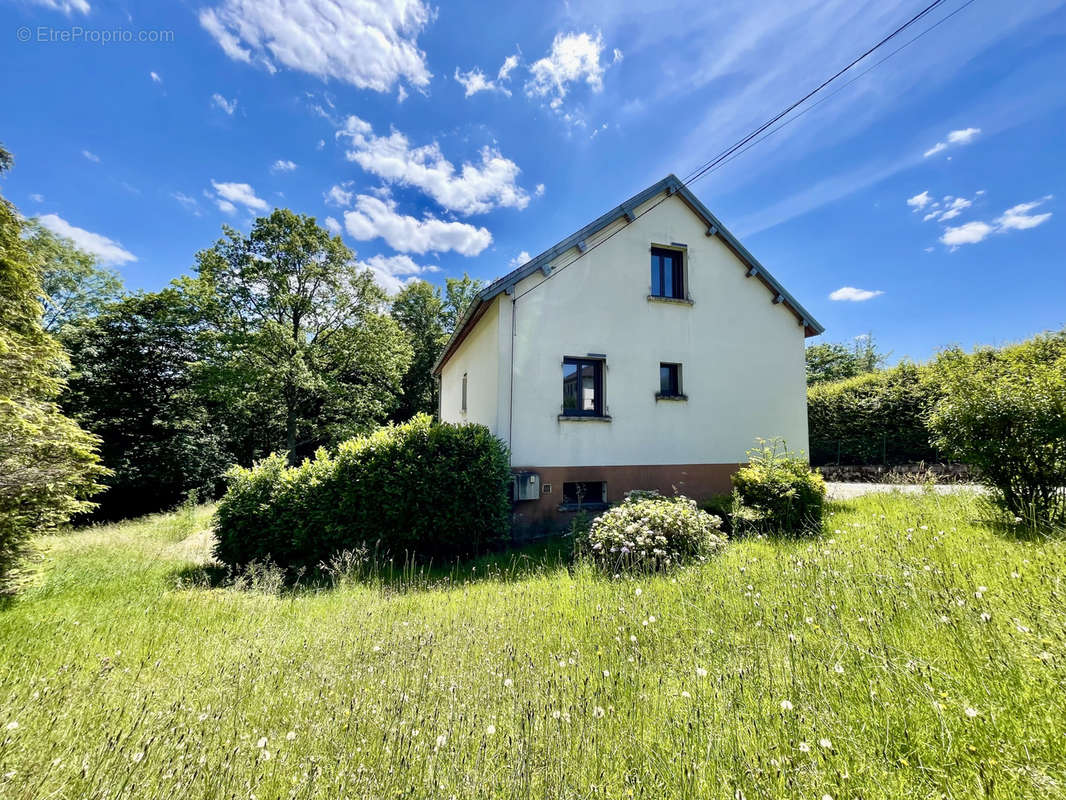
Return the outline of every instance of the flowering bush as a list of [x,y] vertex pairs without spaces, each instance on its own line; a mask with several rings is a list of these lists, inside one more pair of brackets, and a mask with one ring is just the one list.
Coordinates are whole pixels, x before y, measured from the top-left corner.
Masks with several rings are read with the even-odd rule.
[[577,539],[576,544],[579,553],[604,569],[612,572],[633,571],[641,572],[663,570],[694,559],[703,559],[724,546],[726,538],[720,531],[721,519],[698,509],[695,502],[685,497],[667,498],[636,492],[629,495],[624,502],[594,519],[587,532]]

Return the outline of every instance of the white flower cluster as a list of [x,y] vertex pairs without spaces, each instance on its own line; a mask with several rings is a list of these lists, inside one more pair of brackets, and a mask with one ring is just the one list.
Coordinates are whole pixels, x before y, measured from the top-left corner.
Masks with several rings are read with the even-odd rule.
[[585,550],[594,562],[613,572],[663,570],[692,559],[705,557],[725,545],[725,536],[719,532],[720,519],[699,509],[694,501],[684,497],[668,498],[636,495],[594,519],[586,536]]

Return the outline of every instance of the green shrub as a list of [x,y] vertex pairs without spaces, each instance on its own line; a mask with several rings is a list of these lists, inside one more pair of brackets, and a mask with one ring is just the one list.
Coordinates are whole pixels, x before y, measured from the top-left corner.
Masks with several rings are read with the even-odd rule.
[[998,350],[980,349],[969,355],[956,348],[943,352],[936,361],[934,378],[944,396],[931,416],[929,423],[939,445],[954,457],[976,468],[979,478],[992,489],[994,501],[1013,516],[1034,524],[1066,525],[1066,330]]
[[766,441],[760,439],[760,446],[748,452],[749,463],[734,474],[732,479],[738,501],[732,519],[735,532],[786,533],[804,533],[816,531],[820,526],[826,491],[824,481],[820,475],[812,471],[805,459],[787,451],[780,440]]
[[640,491],[630,493],[624,502],[594,519],[587,532],[575,541],[577,552],[610,573],[661,571],[695,559],[704,558],[724,546],[726,537],[719,533],[721,519],[700,510],[694,501],[684,497],[664,498],[654,493]]
[[839,381],[816,384],[808,389],[808,417],[811,463],[818,465],[837,463],[854,465],[877,464],[897,464],[940,460],[940,454],[930,441],[927,417],[939,396],[937,384],[924,379],[930,368],[904,363],[894,368]]
[[710,496],[699,503],[699,508],[722,519],[721,529],[728,534],[732,534],[732,519],[735,509],[736,497],[735,493],[724,493]]
[[238,565],[269,560],[285,568],[315,568],[338,553],[368,544],[384,556],[415,555],[426,558],[448,558],[477,553],[507,537],[509,506],[506,489],[510,476],[506,447],[483,426],[436,424],[424,414],[407,423],[344,442],[333,457],[323,450],[297,467],[286,467],[284,455],[271,456],[252,469],[236,468],[228,474],[229,488],[218,505],[216,556],[225,564]]

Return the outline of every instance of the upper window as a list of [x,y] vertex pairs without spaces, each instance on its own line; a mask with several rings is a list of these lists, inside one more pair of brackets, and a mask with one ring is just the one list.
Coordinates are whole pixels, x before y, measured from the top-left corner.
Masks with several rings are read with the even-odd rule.
[[683,261],[683,251],[660,248],[651,248],[651,284],[653,296],[681,299],[685,299]]
[[679,364],[673,363],[660,363],[660,388],[659,395],[663,397],[679,397],[681,394],[681,368]]
[[582,416],[604,416],[603,390],[603,360],[592,359],[572,358],[566,357],[563,363],[563,411],[565,415]]

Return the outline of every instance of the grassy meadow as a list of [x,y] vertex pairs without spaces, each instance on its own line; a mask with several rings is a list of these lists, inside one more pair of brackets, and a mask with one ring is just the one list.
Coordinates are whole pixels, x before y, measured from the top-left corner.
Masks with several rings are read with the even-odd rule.
[[1018,539],[982,524],[974,496],[877,495],[833,506],[821,538],[802,541],[738,540],[709,563],[655,578],[613,579],[567,564],[559,546],[512,554],[442,571],[366,578],[338,575],[335,582],[282,591],[267,573],[234,584],[211,577],[208,507],[37,540],[38,558],[21,596],[0,609],[0,795],[4,800],[105,798],[631,798],[1066,798],[1066,545],[1061,539]]

